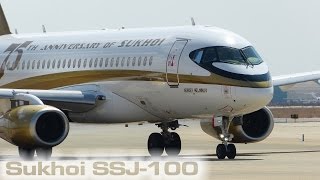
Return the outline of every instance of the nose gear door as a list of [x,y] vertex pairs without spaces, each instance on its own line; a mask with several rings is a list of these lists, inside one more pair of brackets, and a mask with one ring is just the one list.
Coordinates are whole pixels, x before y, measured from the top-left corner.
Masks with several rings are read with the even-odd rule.
[[189,40],[177,40],[173,45],[171,48],[170,52],[169,52],[166,64],[166,76],[167,82],[170,87],[177,88],[179,85],[179,70],[178,72],[180,57],[181,59],[181,55],[188,41]]

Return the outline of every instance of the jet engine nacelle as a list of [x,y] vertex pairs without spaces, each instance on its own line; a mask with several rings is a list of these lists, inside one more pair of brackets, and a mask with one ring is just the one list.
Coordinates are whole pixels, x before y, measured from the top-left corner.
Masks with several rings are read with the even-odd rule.
[[[234,118],[229,128],[229,133],[233,135],[231,142],[236,143],[252,143],[261,141],[268,137],[271,133],[273,129],[274,125],[274,119],[271,111],[266,107],[252,113],[244,115],[242,118]],[[221,130],[219,126],[214,126],[213,122],[209,121],[201,121],[201,127],[207,134],[216,138],[220,139]]]
[[67,118],[63,112],[56,108],[51,106],[43,105],[26,105],[18,107],[12,109],[6,113],[0,119],[0,137],[13,144],[20,147],[26,148],[49,147],[53,147],[63,142],[67,135],[69,131],[69,123]]

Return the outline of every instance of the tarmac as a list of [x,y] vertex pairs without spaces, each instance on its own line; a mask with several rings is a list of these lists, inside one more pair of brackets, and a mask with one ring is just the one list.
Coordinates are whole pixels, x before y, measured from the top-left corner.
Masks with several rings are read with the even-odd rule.
[[[220,142],[204,133],[200,128],[200,124],[198,120],[189,120],[179,122],[190,127],[181,127],[175,131],[180,135],[182,142],[182,148],[181,155],[174,161],[185,162],[185,161],[199,163],[199,175],[194,177],[164,176],[159,179],[219,179],[217,178],[227,179],[320,179],[320,118],[318,122],[276,123],[272,134],[265,140],[261,142],[252,144],[236,144],[238,154],[235,160],[218,160],[215,154],[216,147]],[[142,125],[134,124],[128,124],[128,128],[123,124],[107,125],[109,124],[85,124],[71,123],[69,135],[65,141],[54,149],[53,156],[49,161],[69,162],[82,161],[80,162],[93,161],[137,161],[150,162],[154,161],[169,162],[173,160],[165,156],[163,158],[154,160],[150,158],[146,147],[147,139],[151,132],[161,132],[155,125],[146,123]],[[18,161],[18,155],[16,147],[2,140],[0,142],[0,163],[3,165],[0,179],[10,179],[11,177],[5,174],[5,163],[12,161]],[[82,179],[96,179],[95,177],[87,176]],[[66,179],[62,175],[61,179]],[[136,179],[144,179],[140,177]]]

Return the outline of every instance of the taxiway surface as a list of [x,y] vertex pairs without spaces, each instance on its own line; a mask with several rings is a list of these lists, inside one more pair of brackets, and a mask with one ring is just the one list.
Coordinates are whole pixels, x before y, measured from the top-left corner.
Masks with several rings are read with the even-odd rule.
[[[320,179],[320,122],[288,123],[276,123],[273,132],[266,140],[259,143],[251,144],[244,144],[236,145],[238,154],[235,160],[218,160],[215,154],[216,145],[220,142],[204,133],[200,128],[199,121],[193,120],[180,121],[190,127],[182,127],[176,130],[181,136],[183,149],[178,159],[187,159],[191,161],[201,162],[205,169],[205,173],[204,177],[208,179],[216,179],[220,178],[227,179],[315,179]],[[66,161],[71,161],[75,159],[89,160],[114,159],[118,160],[134,158],[150,160],[146,146],[147,138],[151,132],[161,132],[155,125],[146,123],[142,125],[131,124],[126,128],[124,124],[110,125],[100,124],[96,125],[92,124],[83,124],[71,123],[70,132],[66,140],[60,145],[54,149],[53,160]],[[0,161],[10,161],[18,158],[17,153],[17,148],[1,139],[0,144]],[[301,140],[304,133],[305,141]]]

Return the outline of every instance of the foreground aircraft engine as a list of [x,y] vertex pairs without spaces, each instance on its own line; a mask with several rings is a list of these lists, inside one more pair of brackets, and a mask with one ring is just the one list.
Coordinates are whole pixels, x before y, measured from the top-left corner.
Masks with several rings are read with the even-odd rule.
[[[237,143],[252,143],[261,141],[268,137],[271,133],[273,129],[274,125],[274,121],[272,113],[267,107],[265,107],[253,113],[244,115],[242,118],[234,118],[230,125],[229,129],[229,133],[233,135],[233,138],[228,142]],[[218,139],[221,140],[221,136],[222,132],[220,127],[215,125],[215,123],[208,121],[201,121],[201,127],[205,133]]]
[[22,158],[27,159],[32,159],[36,151],[38,157],[43,158],[49,158],[52,153],[52,147],[57,145],[64,141],[69,131],[69,125],[68,120],[64,113],[58,109],[54,107],[45,105],[27,105],[18,107],[12,109],[3,115],[0,119],[0,137],[13,144],[19,147],[19,154]]

